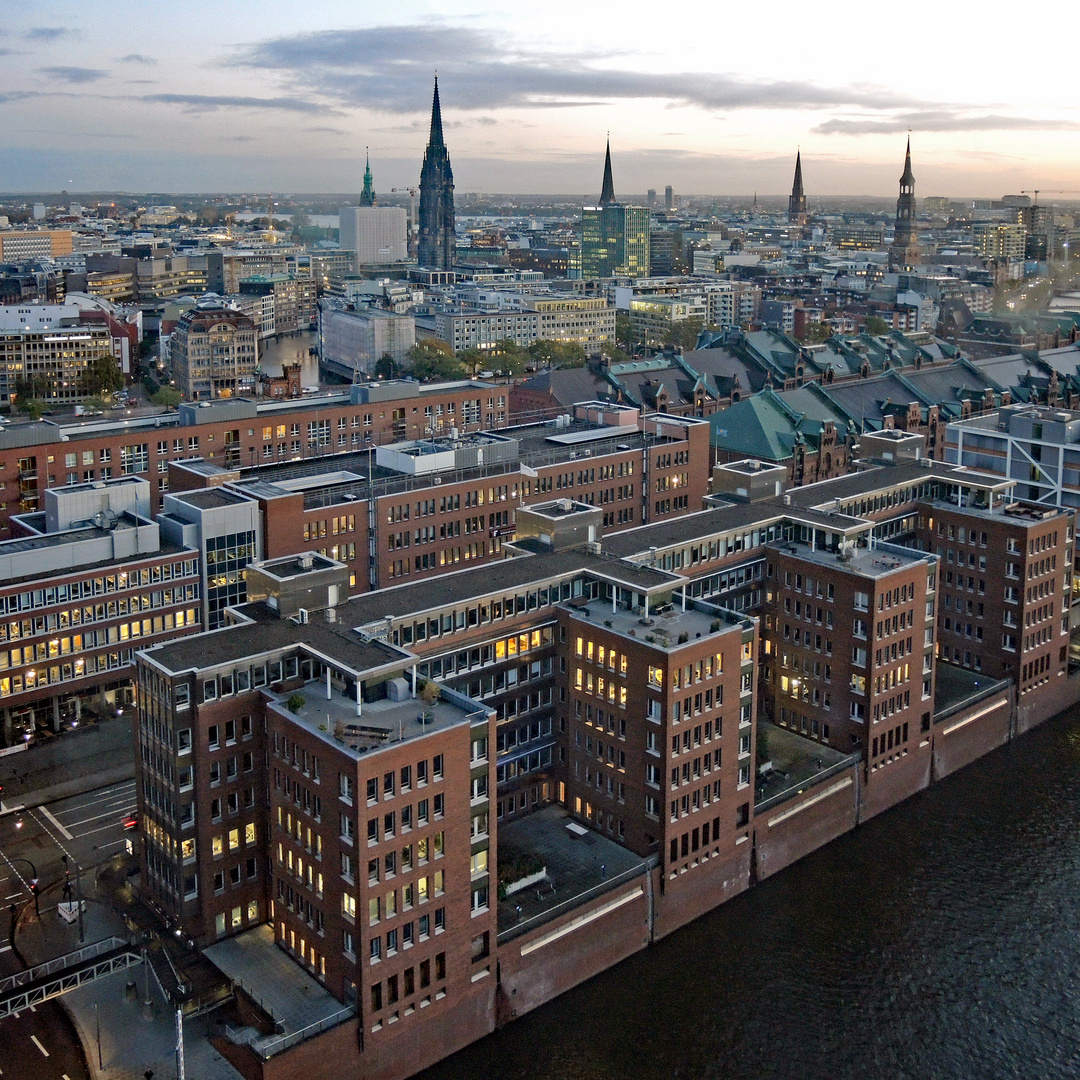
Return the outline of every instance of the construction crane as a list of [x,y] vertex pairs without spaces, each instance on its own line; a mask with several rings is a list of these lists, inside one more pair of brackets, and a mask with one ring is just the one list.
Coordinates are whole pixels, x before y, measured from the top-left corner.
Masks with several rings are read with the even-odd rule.
[[409,210],[409,231],[411,240],[415,241],[416,233],[416,199],[418,195],[418,189],[414,187],[409,187],[401,188],[395,187],[391,189],[391,193],[406,193],[410,195]]
[[1022,190],[1019,194],[1034,194],[1036,205],[1040,191],[1048,193],[1053,193],[1080,194],[1080,190],[1072,189],[1032,189],[1030,190]]

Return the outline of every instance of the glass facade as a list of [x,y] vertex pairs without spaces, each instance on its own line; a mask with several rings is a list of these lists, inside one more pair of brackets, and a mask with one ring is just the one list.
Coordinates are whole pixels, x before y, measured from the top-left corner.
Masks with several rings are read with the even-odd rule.
[[246,567],[256,558],[256,546],[255,533],[250,531],[216,537],[207,537],[206,544],[207,607],[208,611],[207,629],[214,629],[224,624],[224,608],[246,601]]
[[621,276],[642,277],[650,273],[650,224],[648,208],[609,204],[602,206],[582,208],[581,276],[587,278]]

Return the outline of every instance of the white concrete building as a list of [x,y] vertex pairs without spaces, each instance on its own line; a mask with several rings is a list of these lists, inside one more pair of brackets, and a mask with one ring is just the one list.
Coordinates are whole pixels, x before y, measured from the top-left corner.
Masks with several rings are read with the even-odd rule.
[[324,300],[320,305],[319,322],[320,361],[338,376],[352,377],[357,373],[370,374],[381,357],[388,354],[396,363],[404,363],[416,340],[414,317],[357,305],[342,305]]
[[342,207],[339,212],[339,245],[341,250],[356,252],[356,266],[402,262],[408,258],[407,237],[407,216],[404,208],[391,206],[375,206],[371,207]]

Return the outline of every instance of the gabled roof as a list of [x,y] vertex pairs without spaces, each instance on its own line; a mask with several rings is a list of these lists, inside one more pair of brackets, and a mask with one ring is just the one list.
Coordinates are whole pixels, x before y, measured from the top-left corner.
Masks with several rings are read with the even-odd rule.
[[717,397],[730,397],[732,390],[737,387],[744,395],[757,392],[765,387],[767,380],[767,369],[728,347],[715,346],[702,348],[684,353],[682,359],[685,364],[706,378]]
[[792,391],[778,392],[767,389],[730,406],[710,417],[711,443],[717,449],[779,463],[790,458],[796,445],[801,442],[813,447],[818,446],[824,425],[830,421],[836,425],[838,438],[845,439],[851,430],[850,422],[821,394],[819,386],[813,384]]
[[614,398],[615,392],[610,383],[588,367],[555,369],[540,373],[518,384],[523,389],[545,392],[551,395],[559,405],[568,407],[578,402],[593,400]]

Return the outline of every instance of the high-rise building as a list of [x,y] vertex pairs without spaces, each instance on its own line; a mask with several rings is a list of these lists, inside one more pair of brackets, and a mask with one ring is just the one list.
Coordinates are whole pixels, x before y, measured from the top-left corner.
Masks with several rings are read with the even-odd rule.
[[361,195],[361,205],[356,207],[342,207],[339,211],[339,245],[342,251],[355,252],[355,266],[404,262],[408,256],[408,226],[407,213],[403,207],[365,204]]
[[420,181],[419,228],[418,262],[421,267],[448,270],[454,264],[456,250],[452,168],[443,135],[437,76],[434,88],[429,139],[425,154]]
[[597,205],[582,208],[581,273],[583,278],[626,276],[647,276],[650,271],[650,222],[648,208],[623,205],[615,199],[609,144],[606,153],[601,194]]
[[897,205],[894,239],[889,251],[889,269],[896,271],[908,271],[914,269],[921,261],[914,221],[916,209],[915,182],[911,167],[910,136],[908,137],[904,171],[899,181],[900,189]]
[[806,200],[803,185],[801,162],[801,151],[797,151],[797,156],[792,191],[789,197],[788,217],[791,222],[798,225],[804,225],[807,217]]
[[973,250],[975,254],[987,259],[1012,258],[1022,259],[1025,253],[1027,232],[1023,224],[1000,222],[974,222],[972,228]]
[[648,189],[646,203],[650,209],[656,206],[656,189]]
[[675,210],[675,204],[673,188],[670,184],[665,189],[665,208],[668,212]]

